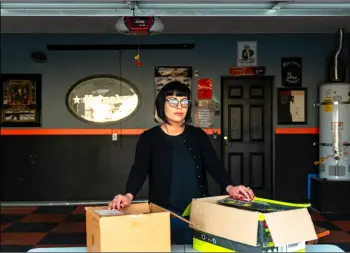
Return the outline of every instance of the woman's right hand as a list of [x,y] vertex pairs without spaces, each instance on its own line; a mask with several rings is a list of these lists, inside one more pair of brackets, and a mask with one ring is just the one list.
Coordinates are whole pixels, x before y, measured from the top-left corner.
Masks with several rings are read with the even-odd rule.
[[113,200],[109,203],[108,208],[109,206],[109,210],[115,209],[118,210],[122,209],[131,204],[133,198],[134,197],[130,194],[123,195],[119,194],[120,195],[116,195]]

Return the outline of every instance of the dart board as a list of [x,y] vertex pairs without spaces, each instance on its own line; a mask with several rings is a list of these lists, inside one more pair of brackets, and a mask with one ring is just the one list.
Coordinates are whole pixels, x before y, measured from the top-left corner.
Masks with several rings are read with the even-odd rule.
[[218,204],[225,205],[225,206],[237,208],[252,211],[257,211],[263,213],[269,213],[282,211],[293,210],[299,208],[304,208],[308,206],[309,205],[297,205],[299,204],[294,205],[290,203],[283,204],[283,201],[281,204],[277,203],[270,203],[273,202],[266,199],[255,198],[253,201],[248,201],[233,199],[230,197],[228,197],[218,201]]

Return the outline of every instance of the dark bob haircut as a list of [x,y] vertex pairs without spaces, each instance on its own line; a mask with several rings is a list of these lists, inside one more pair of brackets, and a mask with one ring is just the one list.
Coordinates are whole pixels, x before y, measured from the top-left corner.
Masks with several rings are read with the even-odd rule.
[[[155,102],[155,106],[158,117],[166,123],[170,124],[167,120],[165,113],[165,109],[166,97],[169,96],[187,97],[189,101],[190,99],[191,101],[191,92],[190,88],[186,85],[178,81],[174,81],[167,84],[161,89],[157,95]],[[191,113],[192,107],[192,102],[190,102],[187,113],[185,117],[185,124],[190,124],[192,121]]]

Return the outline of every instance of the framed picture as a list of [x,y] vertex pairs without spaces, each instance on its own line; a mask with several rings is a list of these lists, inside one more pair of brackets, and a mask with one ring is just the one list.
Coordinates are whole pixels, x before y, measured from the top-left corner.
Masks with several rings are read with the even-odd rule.
[[302,87],[302,58],[300,57],[285,57],[281,58],[281,75],[282,81],[281,79],[282,86],[287,87]]
[[1,127],[41,127],[41,90],[42,78],[40,74],[3,74],[0,76],[1,84],[0,96],[1,98],[0,108],[1,116]]
[[237,66],[241,66],[239,67],[245,66],[245,67],[249,66],[249,67],[253,66],[257,66],[258,55],[257,48],[257,42],[255,41],[238,41],[237,44]]
[[307,124],[307,88],[277,88],[277,124],[284,125],[288,125]]

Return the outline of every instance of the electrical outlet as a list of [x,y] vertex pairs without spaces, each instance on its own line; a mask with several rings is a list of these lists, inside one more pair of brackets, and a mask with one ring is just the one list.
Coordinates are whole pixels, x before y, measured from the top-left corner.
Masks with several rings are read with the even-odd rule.
[[118,136],[117,133],[113,133],[112,136],[112,141],[117,141],[118,140]]

